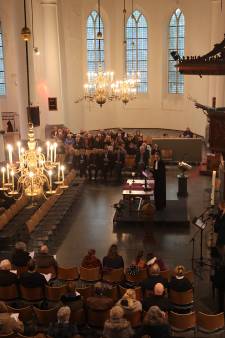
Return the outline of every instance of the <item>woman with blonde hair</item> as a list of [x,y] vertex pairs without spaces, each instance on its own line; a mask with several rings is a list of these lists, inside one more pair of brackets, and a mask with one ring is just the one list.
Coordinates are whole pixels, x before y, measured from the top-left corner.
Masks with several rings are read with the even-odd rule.
[[148,312],[147,312],[143,321],[143,325],[137,334],[137,337],[143,337],[141,336],[147,335],[151,337],[152,338],[169,338],[170,336],[170,330],[168,322],[166,313],[160,310],[161,309],[157,306],[153,306],[149,308]]
[[115,306],[111,309],[110,314],[110,319],[106,320],[104,327],[103,333],[103,337],[106,338],[129,338],[133,336],[134,332],[130,324],[124,317],[124,313],[123,309],[119,306]]
[[127,290],[123,296],[117,303],[117,305],[121,306],[125,312],[131,312],[129,311],[135,312],[142,311],[142,306],[141,302],[136,299],[136,293],[134,289],[127,289]]
[[189,290],[192,289],[192,285],[190,281],[185,277],[184,272],[185,274],[185,269],[183,265],[177,265],[174,271],[175,272],[175,276],[172,277],[169,286],[169,288],[177,292],[184,292]]

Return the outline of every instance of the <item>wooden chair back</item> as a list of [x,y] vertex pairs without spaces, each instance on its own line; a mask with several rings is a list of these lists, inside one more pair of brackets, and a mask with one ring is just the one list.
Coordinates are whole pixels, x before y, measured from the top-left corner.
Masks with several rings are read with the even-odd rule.
[[23,273],[28,271],[28,267],[26,266],[23,266],[19,267],[15,267],[15,268],[17,271],[17,275],[18,277]]
[[0,337],[3,338],[17,338],[17,334],[15,333],[10,333],[8,334],[1,334]]
[[169,294],[169,298],[172,304],[181,305],[188,305],[193,303],[193,291],[191,288],[190,290],[183,292],[177,292],[173,290],[170,290]]
[[128,282],[139,283],[145,280],[148,276],[147,269],[140,269],[140,270],[135,276],[131,276],[128,272],[128,270],[126,270],[126,279]]
[[29,301],[39,301],[43,299],[44,297],[44,292],[42,288],[41,287],[35,288],[27,288],[20,285],[21,297],[23,299]]
[[118,299],[118,290],[117,285],[113,285],[115,286],[112,286],[112,288],[108,289],[106,293],[106,297],[107,296],[113,300],[114,302],[115,303]]
[[103,280],[109,283],[119,283],[123,281],[124,279],[124,269],[122,268],[118,268],[120,269],[112,269],[108,271],[104,272],[103,273]]
[[80,279],[84,281],[91,282],[99,281],[101,278],[101,274],[100,269],[99,267],[95,268],[88,268],[80,267]]
[[16,285],[14,283],[13,285],[2,287],[0,287],[0,300],[5,301],[13,300],[14,299],[18,298],[19,294],[18,296],[18,290]]
[[89,325],[94,327],[103,328],[104,326],[104,324],[107,319],[109,319],[110,314],[110,310],[96,311],[92,309],[88,308],[87,315],[88,326]]
[[56,275],[56,271],[54,267],[55,266],[51,266],[47,267],[37,267],[37,270],[38,272],[43,274],[47,274],[51,273],[52,274],[52,278],[54,278]]
[[224,313],[214,314],[216,315],[201,313],[203,312],[197,312],[197,327],[204,330],[211,331],[215,331],[220,329],[224,329],[224,324],[225,326],[224,319]]
[[140,311],[129,311],[131,312],[126,311],[124,316],[130,323],[133,328],[135,328],[141,326],[142,322],[142,312]]
[[84,325],[86,322],[86,318],[84,309],[78,309],[80,310],[72,311],[71,312],[70,319],[70,323],[76,324],[79,325]]
[[94,287],[95,286],[91,285],[83,288],[76,288],[76,290],[84,299],[85,300],[89,297],[93,296],[94,291]]
[[193,329],[196,327],[196,316],[195,312],[191,312],[187,314],[178,314],[172,311],[171,311],[169,315],[169,322],[172,328],[173,329],[184,330],[182,331]]
[[60,301],[61,297],[66,293],[66,285],[63,285],[58,287],[54,287],[48,286],[46,284],[45,289],[45,296],[48,301],[51,301],[55,302]]
[[79,273],[77,267],[66,268],[64,267],[58,267],[57,275],[58,279],[65,280],[75,280],[79,279]]
[[8,305],[7,304],[8,312],[11,313],[19,313],[19,319],[23,322],[27,322],[33,320],[34,313],[33,312],[32,306],[28,306],[20,308],[15,308]]
[[34,307],[34,312],[37,318],[38,323],[41,325],[45,326],[49,326],[49,323],[53,323],[57,321],[57,313],[59,308],[57,307],[51,308],[53,309],[43,310],[38,309],[40,308]]
[[171,273],[169,269],[168,270],[164,270],[160,271],[160,275],[168,281],[170,280],[170,277]]

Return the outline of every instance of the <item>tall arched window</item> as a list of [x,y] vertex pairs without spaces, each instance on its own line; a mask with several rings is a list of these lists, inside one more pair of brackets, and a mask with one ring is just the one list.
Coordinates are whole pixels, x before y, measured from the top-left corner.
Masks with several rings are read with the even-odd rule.
[[101,16],[100,17],[100,31],[102,34],[102,38],[98,39],[97,35],[99,31],[99,16],[96,10],[92,11],[88,17],[87,22],[87,64],[88,72],[96,72],[98,69],[98,65],[101,64],[102,68],[103,70],[104,68],[104,27],[103,22]]
[[148,90],[148,27],[147,22],[143,14],[140,11],[136,10],[133,13],[128,19],[126,27],[126,42],[127,40],[126,49],[126,71],[129,73],[135,72],[139,72],[141,81],[138,87],[138,92],[146,93]]
[[0,26],[0,96],[2,96],[6,94],[6,87],[5,78],[4,61],[3,44],[3,39],[2,34],[1,23]]
[[177,51],[182,58],[184,54],[185,26],[185,19],[183,14],[180,9],[176,9],[172,16],[170,20],[169,27],[169,33],[168,66],[168,92],[171,93],[184,94],[184,75],[180,74],[177,68],[175,67],[176,63],[171,55],[171,51]]

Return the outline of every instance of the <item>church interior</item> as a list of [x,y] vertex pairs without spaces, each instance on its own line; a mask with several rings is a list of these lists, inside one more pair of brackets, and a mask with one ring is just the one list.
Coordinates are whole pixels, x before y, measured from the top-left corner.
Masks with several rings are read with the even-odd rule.
[[0,337],[68,337],[112,338],[147,337],[153,338],[225,336],[224,310],[225,288],[225,182],[224,178],[225,132],[225,0],[0,0]]

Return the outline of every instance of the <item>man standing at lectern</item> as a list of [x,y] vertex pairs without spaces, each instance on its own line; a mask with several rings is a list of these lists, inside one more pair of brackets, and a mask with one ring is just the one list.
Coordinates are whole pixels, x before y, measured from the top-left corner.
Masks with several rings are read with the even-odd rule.
[[154,191],[155,206],[157,210],[165,209],[166,205],[166,174],[165,165],[163,161],[161,160],[159,152],[155,154],[155,159],[153,165],[153,174],[155,182]]

